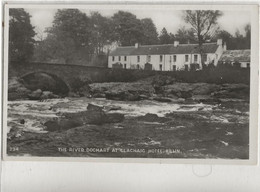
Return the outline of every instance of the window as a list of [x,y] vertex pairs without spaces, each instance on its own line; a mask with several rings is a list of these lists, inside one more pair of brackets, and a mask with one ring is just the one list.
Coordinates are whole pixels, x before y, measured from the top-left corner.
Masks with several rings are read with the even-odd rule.
[[119,55],[118,60],[121,61],[121,56],[120,57]]
[[198,62],[198,55],[194,55],[194,62]]
[[170,64],[172,61],[172,57],[170,55]]
[[137,56],[137,62],[140,62],[140,56]]
[[163,60],[163,55],[160,55],[160,62],[164,61]]
[[115,59],[114,55],[113,57],[112,55],[112,61],[116,60]]
[[160,67],[160,71],[162,71],[162,64],[160,64],[159,67]]
[[173,57],[173,62],[176,62],[177,60],[177,56],[175,54]]
[[140,69],[140,65],[138,63],[137,65],[137,69]]
[[175,71],[176,71],[176,65],[173,65],[172,70]]
[[124,64],[124,68],[126,69],[126,64]]
[[151,56],[149,54],[147,57],[147,62],[151,62]]
[[250,63],[247,63],[247,68],[250,68]]
[[124,56],[124,61],[127,61],[127,56]]
[[189,55],[185,55],[185,62],[188,62],[189,60]]

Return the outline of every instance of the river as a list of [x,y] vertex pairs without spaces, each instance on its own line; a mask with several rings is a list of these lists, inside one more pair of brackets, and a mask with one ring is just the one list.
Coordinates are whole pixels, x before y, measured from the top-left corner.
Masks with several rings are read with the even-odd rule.
[[[20,149],[16,151],[7,150],[8,155],[51,156],[106,157],[152,157],[175,158],[240,158],[244,159],[248,158],[248,142],[249,122],[248,103],[241,101],[229,101],[214,105],[198,103],[190,103],[181,101],[177,102],[166,103],[149,100],[135,101],[120,101],[92,98],[66,98],[62,99],[52,99],[41,101],[32,101],[28,100],[20,101],[8,101],[8,125],[7,129],[8,135],[8,148],[17,147]],[[43,124],[50,120],[59,119],[63,113],[74,113],[87,110],[87,107],[90,103],[102,107],[105,113],[117,113],[124,114],[125,118],[123,122],[100,125],[85,125],[71,129],[62,131],[48,132]],[[156,114],[155,119],[150,119],[144,118],[148,114]]]

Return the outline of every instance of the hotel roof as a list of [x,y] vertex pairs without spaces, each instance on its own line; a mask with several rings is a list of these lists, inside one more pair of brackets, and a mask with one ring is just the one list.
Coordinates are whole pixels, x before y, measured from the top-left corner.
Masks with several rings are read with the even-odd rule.
[[248,49],[244,50],[228,50],[224,51],[220,59],[220,61],[226,61],[237,62],[235,61],[242,62],[250,62],[250,50]]
[[[193,54],[199,53],[199,48],[198,44],[180,44],[176,46],[173,45],[175,44],[167,44],[163,45],[141,45],[137,48],[134,46],[119,47],[114,50],[110,53],[110,56],[114,56],[141,55],[152,55],[171,54],[188,54],[195,53]],[[218,47],[217,43],[206,43],[204,44],[203,45],[203,52],[206,53],[215,53]]]

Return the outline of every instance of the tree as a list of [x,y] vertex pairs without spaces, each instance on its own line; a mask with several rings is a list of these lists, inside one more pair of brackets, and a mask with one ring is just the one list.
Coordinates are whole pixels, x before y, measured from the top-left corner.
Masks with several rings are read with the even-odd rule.
[[141,20],[137,19],[135,15],[129,12],[119,11],[118,12],[114,14],[112,18],[113,22],[115,37],[114,35],[114,40],[118,42],[121,46],[128,46],[133,45],[136,43],[142,43],[144,35],[143,33],[143,29],[142,25]]
[[158,44],[158,35],[156,27],[152,20],[153,19],[147,18],[141,20],[143,31],[143,37],[144,35],[142,42],[144,44],[149,45]]
[[194,31],[191,29],[186,29],[184,26],[180,28],[175,35],[176,40],[177,40],[182,44],[192,43],[196,43],[196,38],[194,34]]
[[219,30],[221,31],[217,31],[215,36],[213,38],[214,41],[217,41],[217,39],[222,39],[224,43],[225,42],[227,46],[227,49],[233,49],[233,36],[228,32],[224,30]]
[[32,26],[30,22],[30,18],[31,16],[23,9],[9,9],[9,60],[12,61],[28,61],[32,56],[33,55],[34,43],[35,42],[33,38],[35,36],[34,27]]
[[[203,44],[207,39],[208,38],[213,36],[216,30],[217,26],[217,20],[222,14],[220,11],[216,10],[217,11],[209,10],[188,10],[184,12],[184,20],[191,25],[193,30],[195,31],[197,39],[199,46],[199,50],[201,57],[202,58],[203,58],[203,50],[202,47]],[[201,60],[203,66],[204,64],[204,63],[203,59]]]
[[[223,39],[223,42],[225,42],[227,46],[227,49],[231,50],[242,49],[250,49],[251,39],[251,28],[249,24],[247,24],[244,28],[244,32],[242,33],[237,29],[234,36],[232,35],[228,32],[224,30],[217,31],[215,37],[214,35],[213,40],[222,39]],[[242,34],[244,33],[245,35]]]
[[52,27],[47,30],[48,33],[53,35],[57,37],[58,39],[63,41],[67,39],[65,38],[70,38],[74,41],[76,50],[77,49],[82,48],[91,47],[89,43],[91,38],[90,21],[90,20],[85,13],[83,13],[77,9],[64,9],[60,10],[60,8],[56,13],[54,17],[54,19]]
[[99,13],[97,12],[92,12],[90,17],[91,25],[91,31],[92,33],[91,38],[92,36],[91,42],[94,47],[94,52],[95,54],[99,54],[103,53],[104,46],[106,46],[112,44],[113,38],[113,34],[112,21],[110,18],[104,17]]
[[249,49],[250,49],[251,45],[251,25],[249,24],[247,24],[244,29],[246,34],[245,33],[246,48]]
[[160,37],[159,35],[160,44],[169,44],[173,43],[175,38],[173,34],[171,33],[169,34],[166,29],[165,27],[164,27],[161,32]]
[[35,59],[38,60],[44,59],[43,61],[49,60],[54,62],[67,63],[74,63],[83,58],[87,58],[90,54],[94,52],[95,47],[91,44],[92,34],[91,28],[91,24],[90,20],[85,13],[83,13],[77,9],[59,9],[55,14],[52,27],[47,29],[47,35],[46,39],[42,42],[36,48],[37,53],[35,55]]

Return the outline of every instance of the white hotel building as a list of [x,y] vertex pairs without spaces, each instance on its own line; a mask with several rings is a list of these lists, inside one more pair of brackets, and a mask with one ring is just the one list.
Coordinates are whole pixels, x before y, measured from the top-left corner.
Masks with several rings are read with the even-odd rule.
[[[148,64],[152,70],[166,71],[185,70],[189,70],[193,66],[195,66],[191,64],[197,64],[197,69],[202,69],[201,61],[201,57],[199,52],[199,48],[198,44],[181,44],[177,41],[175,41],[174,44],[158,45],[143,45],[135,44],[135,46],[118,47],[109,54],[108,61],[108,67],[111,68],[139,69],[145,69],[145,64]],[[203,45],[204,61],[206,65],[212,63],[216,66],[222,54],[226,49],[226,45],[222,43],[222,39],[218,39],[218,41],[213,43],[204,43]]]

